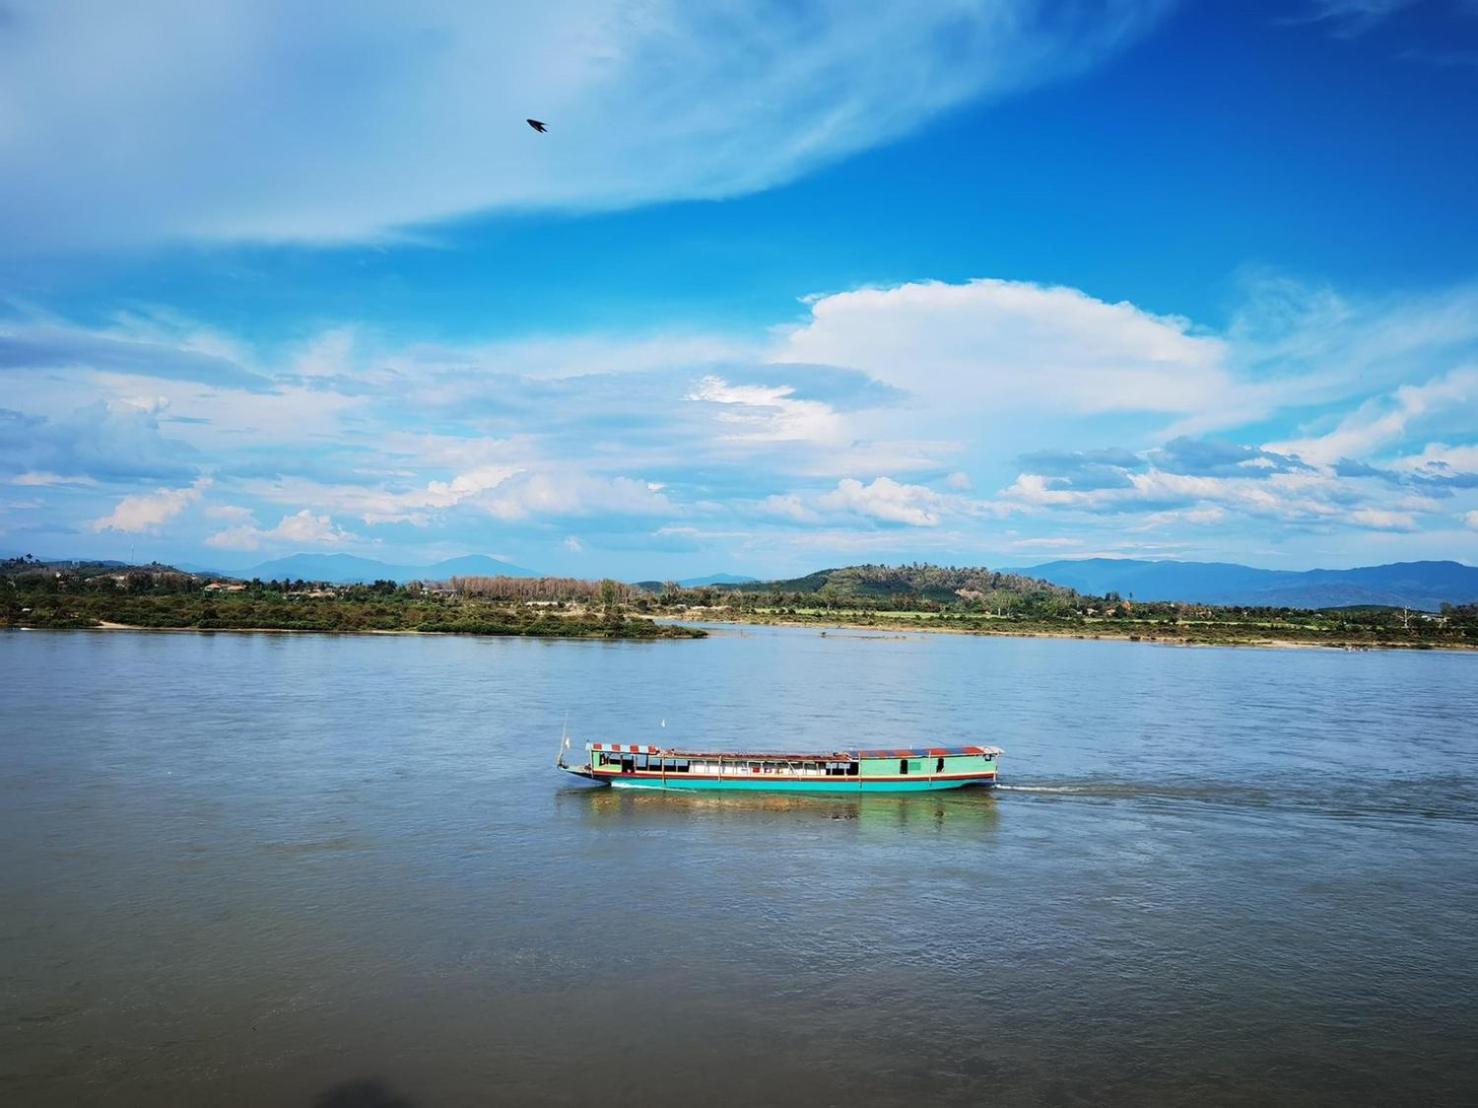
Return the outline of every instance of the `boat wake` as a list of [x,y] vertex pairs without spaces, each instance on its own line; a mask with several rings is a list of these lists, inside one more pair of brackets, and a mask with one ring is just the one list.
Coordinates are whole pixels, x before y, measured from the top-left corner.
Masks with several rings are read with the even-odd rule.
[[1148,781],[1102,780],[1052,784],[998,784],[995,792],[1050,799],[1069,798],[1075,801],[1128,802],[1161,806],[1213,807],[1230,810],[1295,811],[1329,818],[1381,823],[1443,822],[1478,823],[1478,789],[1472,781],[1446,776],[1383,780],[1377,788],[1365,782],[1314,780],[1265,787],[1225,781]]

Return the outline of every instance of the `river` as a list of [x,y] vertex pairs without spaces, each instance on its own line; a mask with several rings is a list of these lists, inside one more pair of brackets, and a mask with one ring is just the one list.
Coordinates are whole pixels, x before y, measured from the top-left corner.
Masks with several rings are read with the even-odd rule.
[[[25,632],[0,633],[0,1098],[11,1104],[292,1104],[363,1108],[477,1104],[1242,1104],[1461,1103],[1478,1092],[1478,654],[1169,647],[1138,643],[725,627],[701,642],[605,643],[447,637]],[[988,742],[1004,747],[1001,790],[855,799],[621,793],[591,788],[550,768],[564,719],[577,740],[656,741],[727,749]]]

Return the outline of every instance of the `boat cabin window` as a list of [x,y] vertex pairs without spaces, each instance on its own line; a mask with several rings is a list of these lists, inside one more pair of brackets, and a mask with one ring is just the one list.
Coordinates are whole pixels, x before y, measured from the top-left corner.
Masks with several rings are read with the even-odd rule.
[[846,775],[849,776],[855,776],[859,775],[859,763],[854,761],[847,764]]
[[935,772],[938,773],[942,773],[945,768],[945,760],[943,756],[939,756],[937,760]]
[[899,775],[905,775],[909,773],[909,761],[906,759],[901,759],[899,767]]

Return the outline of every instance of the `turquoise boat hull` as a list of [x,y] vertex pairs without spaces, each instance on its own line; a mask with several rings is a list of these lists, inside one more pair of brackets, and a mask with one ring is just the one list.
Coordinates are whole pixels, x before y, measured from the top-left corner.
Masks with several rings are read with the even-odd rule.
[[735,779],[686,779],[670,776],[665,779],[628,777],[598,779],[614,788],[671,791],[759,791],[779,793],[833,794],[856,795],[860,794],[911,793],[950,790],[970,786],[994,787],[994,776],[965,779],[942,778],[935,780],[924,778],[912,781],[879,780],[871,781],[860,778],[807,779],[786,781]]

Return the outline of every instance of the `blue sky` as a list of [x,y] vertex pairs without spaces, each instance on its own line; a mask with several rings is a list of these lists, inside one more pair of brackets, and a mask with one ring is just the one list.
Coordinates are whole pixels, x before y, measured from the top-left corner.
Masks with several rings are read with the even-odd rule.
[[1293,569],[1427,557],[1478,561],[1478,116],[1478,5],[1470,0],[1297,0],[1259,5],[1131,0],[956,0],[873,13],[848,4],[695,5],[569,0],[498,12],[473,4],[138,3],[118,5],[0,2],[0,551],[165,559],[234,569],[298,550],[342,550],[401,563],[483,552],[554,573],[657,578],[729,570],[769,576],[870,559],[1013,565],[1094,554],[1234,560]]

